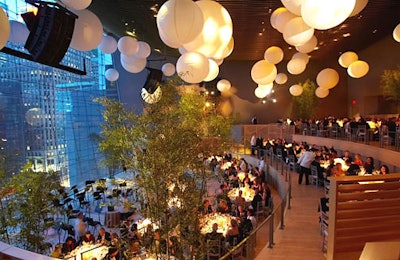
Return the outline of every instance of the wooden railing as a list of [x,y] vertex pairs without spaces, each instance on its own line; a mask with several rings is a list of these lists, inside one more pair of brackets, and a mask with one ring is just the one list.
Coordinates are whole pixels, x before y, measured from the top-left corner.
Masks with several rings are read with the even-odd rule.
[[366,242],[400,240],[400,173],[393,174],[370,176],[332,177],[330,182],[329,199],[329,219],[327,260],[343,259],[359,259],[364,246]]

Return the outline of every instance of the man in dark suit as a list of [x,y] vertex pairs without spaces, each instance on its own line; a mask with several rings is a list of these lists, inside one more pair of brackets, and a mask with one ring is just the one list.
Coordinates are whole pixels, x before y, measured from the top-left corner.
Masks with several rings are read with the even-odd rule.
[[103,245],[109,245],[111,241],[111,236],[109,232],[106,232],[104,228],[100,228],[99,231],[98,237],[97,238],[97,242]]

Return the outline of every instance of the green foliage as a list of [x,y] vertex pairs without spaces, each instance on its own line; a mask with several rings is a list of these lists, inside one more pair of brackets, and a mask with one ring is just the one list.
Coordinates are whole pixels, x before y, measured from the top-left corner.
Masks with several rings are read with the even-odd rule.
[[317,97],[315,95],[316,84],[312,81],[308,79],[307,78],[306,82],[297,84],[303,87],[303,93],[299,96],[297,96],[293,97],[293,105],[292,116],[306,119],[307,118],[313,118],[317,111],[317,107],[318,101]]
[[170,81],[162,86],[162,97],[159,102],[149,105],[145,105],[144,113],[139,115],[124,109],[121,103],[106,99],[96,100],[105,106],[104,115],[105,121],[101,135],[100,149],[106,155],[106,164],[111,165],[119,164],[123,165],[133,172],[138,172],[136,180],[142,199],[142,205],[146,205],[141,213],[154,221],[161,221],[162,224],[159,231],[162,239],[166,239],[172,231],[180,234],[180,248],[198,246],[199,235],[197,207],[201,205],[205,191],[205,181],[209,177],[202,159],[206,156],[220,152],[229,142],[229,136],[232,121],[206,109],[205,104],[205,98],[198,93],[186,91],[185,87],[178,87],[176,82]]
[[392,70],[384,70],[384,72],[381,76],[380,84],[383,94],[386,98],[388,100],[392,100],[398,102],[400,102],[400,66],[398,69]]

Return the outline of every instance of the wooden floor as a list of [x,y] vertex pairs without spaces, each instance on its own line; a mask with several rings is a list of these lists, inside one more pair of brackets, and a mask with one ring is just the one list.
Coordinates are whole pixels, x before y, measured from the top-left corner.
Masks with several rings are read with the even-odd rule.
[[321,250],[322,242],[319,230],[319,221],[318,204],[319,200],[324,194],[323,187],[315,187],[315,185],[301,185],[297,184],[298,174],[292,171],[292,178],[293,182],[292,189],[292,194],[291,209],[288,209],[285,218],[285,226],[283,230],[278,228],[274,234],[274,244],[273,248],[268,248],[268,245],[257,255],[256,260],[293,259],[324,260],[326,258]]

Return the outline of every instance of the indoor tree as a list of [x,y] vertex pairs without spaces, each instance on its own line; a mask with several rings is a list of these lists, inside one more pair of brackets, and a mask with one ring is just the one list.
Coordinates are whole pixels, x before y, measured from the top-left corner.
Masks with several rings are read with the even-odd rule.
[[312,118],[314,117],[317,111],[318,98],[316,97],[315,92],[316,86],[315,82],[314,82],[309,79],[308,79],[303,83],[302,83],[297,84],[303,87],[303,91],[301,95],[299,96],[294,96],[293,99],[293,104],[292,117],[296,117],[305,119]]
[[[232,119],[223,117],[212,106],[211,110],[205,106],[206,98],[197,91],[187,91],[195,89],[183,85],[177,80],[170,80],[160,85],[162,92],[161,100],[153,104],[145,104],[143,113],[139,114],[125,109],[123,104],[107,99],[101,99],[97,101],[104,105],[105,109],[103,114],[105,121],[101,135],[100,148],[105,155],[106,164],[111,165],[117,163],[133,172],[137,172],[136,179],[140,194],[142,205],[141,214],[159,223],[161,241],[168,241],[171,235],[179,236],[179,248],[186,249],[186,258],[193,258],[196,253],[203,251],[194,249],[201,247],[197,209],[202,203],[206,189],[205,181],[210,177],[210,171],[206,171],[205,158],[211,155],[220,154],[229,149],[229,139]],[[168,255],[168,247],[164,247]],[[161,242],[162,245],[169,244]]]
[[383,74],[381,75],[380,84],[383,94],[387,100],[391,100],[397,103],[397,105],[400,101],[400,67],[399,65],[398,69],[388,70],[384,70]]

